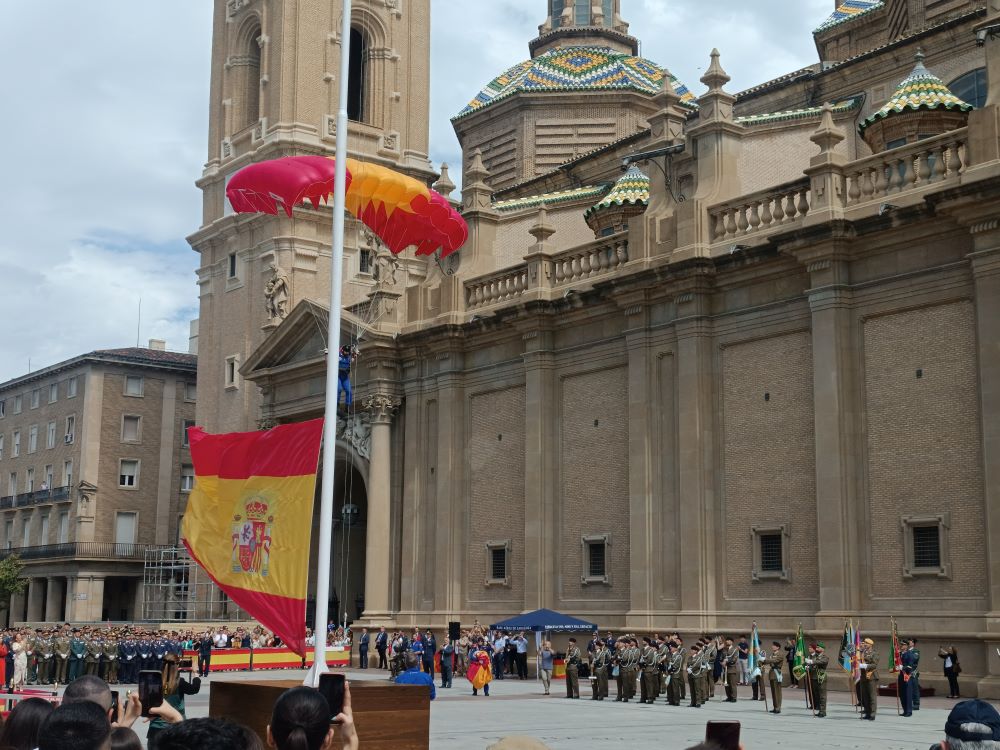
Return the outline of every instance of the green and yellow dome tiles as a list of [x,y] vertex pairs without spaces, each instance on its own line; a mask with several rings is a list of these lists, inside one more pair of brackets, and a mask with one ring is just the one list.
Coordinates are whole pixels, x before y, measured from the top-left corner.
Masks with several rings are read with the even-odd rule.
[[885,105],[860,123],[859,132],[863,134],[866,129],[877,121],[904,111],[933,110],[937,109],[956,110],[966,112],[975,108],[953,94],[943,82],[923,65],[924,56],[918,52],[916,66],[907,78],[903,80]]
[[493,80],[478,93],[474,99],[452,119],[456,120],[503,100],[514,94],[553,91],[593,91],[628,90],[655,96],[661,87],[664,76],[668,77],[683,106],[693,109],[697,108],[694,95],[670,73],[652,61],[602,47],[574,46],[555,48],[511,68]]
[[836,9],[813,33],[818,34],[828,29],[877,9],[884,7],[883,0],[843,0]]
[[596,213],[605,209],[624,206],[648,205],[650,181],[649,177],[633,164],[603,198],[584,213],[584,218],[588,219]]

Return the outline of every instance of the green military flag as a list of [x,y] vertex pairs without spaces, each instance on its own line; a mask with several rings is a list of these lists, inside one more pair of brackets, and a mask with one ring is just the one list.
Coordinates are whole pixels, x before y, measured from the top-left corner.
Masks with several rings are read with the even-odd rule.
[[803,629],[800,622],[798,630],[793,658],[792,671],[793,675],[798,679],[804,678],[806,672],[806,668],[805,664],[806,656],[806,649]]

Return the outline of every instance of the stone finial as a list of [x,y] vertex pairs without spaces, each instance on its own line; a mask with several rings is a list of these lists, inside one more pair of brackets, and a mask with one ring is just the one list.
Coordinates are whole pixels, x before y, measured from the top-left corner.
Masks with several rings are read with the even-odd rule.
[[449,171],[449,167],[447,163],[442,163],[441,168],[440,175],[438,179],[432,186],[434,190],[444,197],[447,198],[456,186],[450,179]]
[[672,78],[670,72],[666,69],[663,70],[663,80],[654,100],[661,110],[671,106],[679,105],[682,100],[673,87]]
[[541,248],[546,242],[556,231],[554,227],[548,221],[547,209],[543,203],[538,211],[535,223],[529,230],[529,234],[535,238],[537,246]]
[[720,63],[720,54],[717,48],[713,48],[710,56],[711,60],[710,66],[700,80],[704,84],[709,88],[709,94],[722,92],[723,88],[731,79],[722,67]]
[[846,135],[842,129],[836,126],[833,119],[833,106],[829,103],[823,104],[823,112],[821,121],[818,127],[810,137],[810,140],[819,146],[823,154],[831,152],[839,143],[845,139]]
[[481,149],[477,148],[473,151],[471,162],[466,173],[466,181],[472,183],[486,183],[489,176],[489,173],[483,161]]

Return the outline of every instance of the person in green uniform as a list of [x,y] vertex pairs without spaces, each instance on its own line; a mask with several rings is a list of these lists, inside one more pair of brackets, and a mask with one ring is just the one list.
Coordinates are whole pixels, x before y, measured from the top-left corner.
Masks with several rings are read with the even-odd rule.
[[566,654],[566,660],[565,664],[566,674],[567,699],[579,699],[579,666],[581,659],[581,655],[575,638],[570,638]]
[[103,642],[102,646],[103,650],[104,668],[105,673],[104,680],[110,684],[118,684],[118,667],[119,663],[118,658],[118,638],[110,635]]
[[38,645],[38,680],[39,684],[52,684],[53,678],[54,639],[50,631],[45,631],[39,640]]
[[680,646],[676,641],[670,640],[668,646],[669,655],[665,665],[667,680],[666,692],[668,704],[672,706],[679,706],[682,698],[681,687],[684,683],[685,676],[683,655]]
[[673,640],[677,645],[677,652],[681,657],[681,668],[678,676],[680,700],[686,700],[688,683],[687,674],[687,668],[689,660],[689,650],[685,647],[683,639],[678,633],[674,633]]
[[874,647],[874,641],[867,637],[862,644],[860,663],[860,693],[862,708],[862,719],[875,720],[877,711],[878,665],[878,654]]
[[666,665],[670,657],[670,651],[667,638],[658,642],[657,660],[658,680],[658,695],[665,695],[667,691],[667,676]]
[[826,716],[827,686],[827,675],[826,671],[829,663],[829,658],[825,653],[825,646],[821,641],[811,645],[814,651],[812,656],[806,660],[806,664],[813,696],[813,706],[816,716],[821,718]]
[[725,644],[723,667],[725,679],[726,702],[737,702],[737,686],[739,675],[739,650],[731,637],[726,637]]
[[644,644],[640,654],[641,680],[641,702],[645,704],[653,704],[658,693],[658,680],[657,651],[653,646],[650,637],[643,637]]
[[690,691],[690,707],[700,707],[702,703],[701,696],[702,671],[704,663],[704,657],[702,653],[700,643],[695,643],[690,648],[690,656],[688,660],[688,665],[686,669]]
[[68,675],[69,659],[71,651],[70,646],[70,637],[63,629],[56,634],[53,642],[54,652],[54,680],[56,684],[66,684],[68,681]]
[[95,675],[99,676],[100,670],[101,659],[103,652],[103,644],[96,631],[86,642],[85,673],[89,675]]
[[766,656],[763,663],[768,669],[768,678],[772,700],[772,706],[771,713],[781,714],[782,692],[782,667],[786,660],[785,655],[782,649],[782,644],[778,641],[772,641],[772,646],[771,653]]
[[603,641],[599,641],[592,655],[592,671],[594,679],[592,681],[593,700],[604,700],[608,694],[608,666],[610,662],[610,653]]
[[627,645],[624,638],[619,638],[615,644],[615,651],[612,657],[612,672],[615,677],[617,694],[616,699],[617,702],[623,702],[626,696],[625,691],[624,654]]

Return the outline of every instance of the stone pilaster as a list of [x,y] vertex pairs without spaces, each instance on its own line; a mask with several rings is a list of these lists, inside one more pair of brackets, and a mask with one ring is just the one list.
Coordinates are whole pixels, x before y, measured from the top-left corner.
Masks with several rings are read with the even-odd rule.
[[466,549],[462,542],[467,504],[466,491],[465,390],[461,365],[462,359],[460,350],[450,348],[438,354],[439,365],[437,411],[436,496],[428,499],[424,528],[424,553],[428,558],[428,570],[433,580],[432,600],[436,611],[447,615],[448,619],[461,610],[464,599],[464,590]]
[[371,413],[371,456],[367,492],[368,498],[365,582],[365,618],[383,621],[390,618],[391,568],[390,564],[391,516],[391,429],[392,417],[401,403],[393,397],[383,394],[375,394],[366,398],[363,407]]
[[47,580],[44,620],[47,622],[58,622],[61,618],[62,610],[61,606],[64,599],[63,583],[64,579],[50,576]]
[[26,619],[30,622],[40,622],[44,615],[44,596],[42,588],[43,578],[29,578],[28,582],[27,597],[27,614]]

